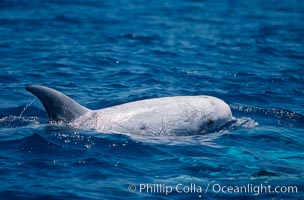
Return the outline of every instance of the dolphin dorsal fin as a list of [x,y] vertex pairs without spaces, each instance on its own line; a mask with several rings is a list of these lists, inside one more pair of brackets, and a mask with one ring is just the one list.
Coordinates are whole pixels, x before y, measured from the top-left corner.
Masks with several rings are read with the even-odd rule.
[[33,94],[38,98],[39,98],[48,114],[50,120],[52,121],[59,122],[57,121],[69,122],[73,121],[90,110],[87,108],[81,105],[69,97],[60,92],[50,88],[44,86],[36,85],[31,85],[26,87],[26,90],[30,91]]

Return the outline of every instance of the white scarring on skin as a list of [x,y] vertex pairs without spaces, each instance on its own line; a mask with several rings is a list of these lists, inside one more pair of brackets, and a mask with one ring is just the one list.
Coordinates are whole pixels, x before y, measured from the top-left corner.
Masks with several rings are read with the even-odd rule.
[[56,122],[61,121],[80,129],[94,129],[99,132],[108,133],[139,134],[137,135],[191,135],[209,133],[217,130],[232,120],[232,114],[229,106],[223,101],[215,97],[207,96],[183,96],[156,98],[132,102],[98,110],[91,110],[82,106],[67,96],[55,90],[44,86],[34,85],[25,88],[40,99],[49,115],[50,120]]

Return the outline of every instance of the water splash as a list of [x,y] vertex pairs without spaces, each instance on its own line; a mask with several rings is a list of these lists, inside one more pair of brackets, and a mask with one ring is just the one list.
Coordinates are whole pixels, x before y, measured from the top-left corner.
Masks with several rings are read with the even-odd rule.
[[26,104],[26,105],[21,112],[19,116],[19,118],[22,118],[22,116],[24,113],[28,108],[30,106],[36,101],[36,98],[35,98],[30,102]]
[[37,117],[29,117],[11,116],[3,116],[5,117],[0,117],[0,128],[15,128],[29,125],[34,124],[40,124],[39,118]]
[[254,120],[250,118],[244,117],[240,118],[237,118],[235,123],[234,124],[235,127],[253,128],[259,125],[258,122],[257,122]]
[[[32,111],[31,112],[32,105],[36,99],[33,99],[32,101],[28,103],[24,106],[17,107],[13,108],[9,108],[6,115],[0,116],[0,128],[15,128],[29,125],[34,124],[39,124],[44,121],[38,116],[29,115]],[[28,110],[29,113],[25,114]],[[20,111],[21,109],[21,113]]]

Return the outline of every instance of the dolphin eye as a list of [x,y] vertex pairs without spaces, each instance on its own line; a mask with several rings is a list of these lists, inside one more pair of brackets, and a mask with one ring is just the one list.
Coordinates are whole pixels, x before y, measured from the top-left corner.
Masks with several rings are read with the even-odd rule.
[[211,119],[208,119],[207,124],[209,125],[211,125],[215,122]]
[[141,127],[140,125],[140,130],[145,130],[147,128],[146,125],[142,125]]

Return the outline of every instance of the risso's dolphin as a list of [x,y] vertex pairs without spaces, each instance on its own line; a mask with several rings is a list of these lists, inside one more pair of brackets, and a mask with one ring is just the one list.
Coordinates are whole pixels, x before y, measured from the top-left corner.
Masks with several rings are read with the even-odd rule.
[[25,88],[39,98],[47,112],[51,122],[63,122],[76,128],[85,129],[93,129],[99,132],[108,133],[138,134],[141,135],[190,135],[201,134],[216,131],[232,120],[232,114],[229,106],[223,101],[217,98],[209,96],[181,96],[157,98],[137,101],[123,104],[98,110],[91,110],[81,105],[69,97],[58,91],[44,86],[36,85],[31,85]]

